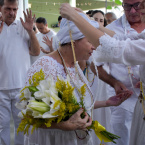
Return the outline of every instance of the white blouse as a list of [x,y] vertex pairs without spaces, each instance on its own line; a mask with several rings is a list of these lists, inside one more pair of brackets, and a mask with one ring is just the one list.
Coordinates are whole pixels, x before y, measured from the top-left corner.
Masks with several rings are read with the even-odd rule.
[[[120,36],[115,36],[116,38],[113,38],[106,34],[101,37],[100,36],[99,42],[100,40],[100,44],[94,53],[95,53],[95,58],[97,62],[107,62],[118,63],[122,63],[126,65],[140,65],[145,63],[145,40],[145,36],[143,32],[142,34],[138,35],[134,35],[122,36],[122,40],[120,40],[116,39],[117,37],[120,39]],[[137,39],[139,40],[131,40],[133,39]],[[139,37],[140,39],[138,39]],[[129,37],[131,38],[128,38]]]
[[[90,135],[85,136],[87,135],[86,134],[84,131],[77,131],[78,136],[82,138],[84,137],[86,136],[86,137],[86,138],[82,140],[77,137],[75,133],[75,131],[64,131],[57,129],[45,129],[39,128],[33,132],[33,134],[32,135],[30,131],[29,134],[30,135],[26,135],[24,140],[24,144],[27,145],[56,145],[60,144],[67,145],[92,145],[92,140],[90,136]],[[42,56],[44,57],[39,58],[31,67],[28,72],[26,83],[27,85],[29,82],[28,80],[32,77],[34,73],[40,71],[41,68],[45,74],[45,78],[49,77],[50,74],[56,82],[58,76],[62,76],[65,80],[67,76],[64,69],[64,66],[59,63],[54,59],[52,57],[46,56]],[[83,85],[84,83],[80,80],[77,79],[75,75],[75,68],[73,67],[71,68],[67,68],[70,75],[72,79],[78,86],[78,87]],[[84,98],[85,106],[88,107],[91,105],[91,100],[87,91],[86,90],[86,95]],[[80,101],[80,99],[75,90],[75,93],[78,101]],[[73,87],[73,83],[71,81],[71,83]]]

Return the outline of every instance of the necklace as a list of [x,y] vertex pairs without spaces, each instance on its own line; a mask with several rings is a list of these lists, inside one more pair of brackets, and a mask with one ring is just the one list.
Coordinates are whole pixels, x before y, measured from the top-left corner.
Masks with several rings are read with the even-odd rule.
[[93,78],[92,80],[89,80],[89,74],[92,74],[89,70],[89,66],[87,64],[86,71],[86,76],[89,83],[91,83],[90,87],[93,85],[95,77],[95,74],[93,72],[94,76],[93,74]]
[[133,91],[136,95],[137,96],[138,96],[136,92],[134,87],[132,78],[135,78],[133,79],[137,80],[137,77],[136,79],[132,71],[131,70],[131,66],[127,66],[129,77],[132,87]]
[[[76,67],[77,69],[76,68],[77,72],[76,73],[79,79],[76,79],[79,80],[80,79],[85,85],[86,83],[86,87],[88,91],[90,96],[91,96],[91,102],[92,102],[90,107],[87,109],[86,108],[87,111],[91,110],[91,117],[93,117],[93,107],[95,102],[93,96],[92,92],[91,91],[88,86],[88,85],[84,80],[81,75],[84,73],[80,74],[78,71],[77,65],[76,65],[75,69]],[[68,75],[76,89],[78,96],[81,96],[79,90],[78,92],[78,87],[74,81],[73,81],[72,77],[71,77],[69,72],[67,68],[64,60],[59,50],[57,48],[57,51],[60,56],[62,60],[62,62],[64,66],[66,73],[67,75],[68,73]]]

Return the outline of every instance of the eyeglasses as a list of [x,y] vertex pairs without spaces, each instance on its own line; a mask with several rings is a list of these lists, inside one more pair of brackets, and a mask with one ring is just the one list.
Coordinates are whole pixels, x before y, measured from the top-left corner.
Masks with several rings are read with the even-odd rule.
[[136,10],[137,10],[141,9],[139,7],[140,2],[136,2],[138,3],[131,4],[125,3],[126,4],[122,3],[122,7],[123,7],[125,11],[130,11],[132,7]]

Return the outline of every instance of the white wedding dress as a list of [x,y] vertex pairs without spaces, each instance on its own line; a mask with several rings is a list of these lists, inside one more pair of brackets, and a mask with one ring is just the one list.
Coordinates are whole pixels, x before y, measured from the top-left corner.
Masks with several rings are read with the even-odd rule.
[[[24,145],[92,145],[92,139],[90,135],[87,135],[86,137],[86,132],[84,131],[76,131],[79,137],[82,138],[87,137],[84,139],[79,139],[76,135],[75,131],[64,131],[57,129],[45,129],[39,128],[33,132],[33,135],[29,130],[29,135],[25,135],[24,141]],[[28,74],[26,84],[28,85],[29,80],[35,72],[39,72],[41,68],[43,70],[45,74],[45,75],[46,80],[49,75],[51,75],[56,82],[58,76],[62,76],[65,80],[67,76],[65,72],[64,66],[59,63],[51,57],[47,56],[42,56],[44,57],[39,58],[31,67],[28,72]],[[77,86],[79,87],[83,85],[84,83],[80,80],[78,80],[75,76],[75,68],[67,68],[70,75],[75,84],[79,85]],[[91,105],[91,100],[87,91],[86,92],[86,97],[84,98],[85,106],[88,107]],[[80,101],[80,99],[76,92],[75,90],[75,93],[78,101]],[[72,86],[74,86],[72,82],[71,81]],[[83,75],[84,79],[86,78]]]

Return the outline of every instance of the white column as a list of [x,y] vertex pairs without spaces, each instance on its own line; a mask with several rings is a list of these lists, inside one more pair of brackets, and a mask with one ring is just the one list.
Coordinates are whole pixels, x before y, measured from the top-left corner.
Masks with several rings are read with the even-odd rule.
[[69,0],[69,4],[73,7],[76,7],[76,0]]
[[105,8],[107,14],[107,0],[105,2]]
[[17,15],[17,19],[21,18],[20,17],[24,18],[23,11],[24,9],[23,4],[23,0],[19,0],[18,10]]
[[17,14],[17,18],[18,20],[21,16],[22,19],[24,19],[24,16],[23,12],[24,10],[25,12],[28,7],[28,0],[19,0],[18,10]]

